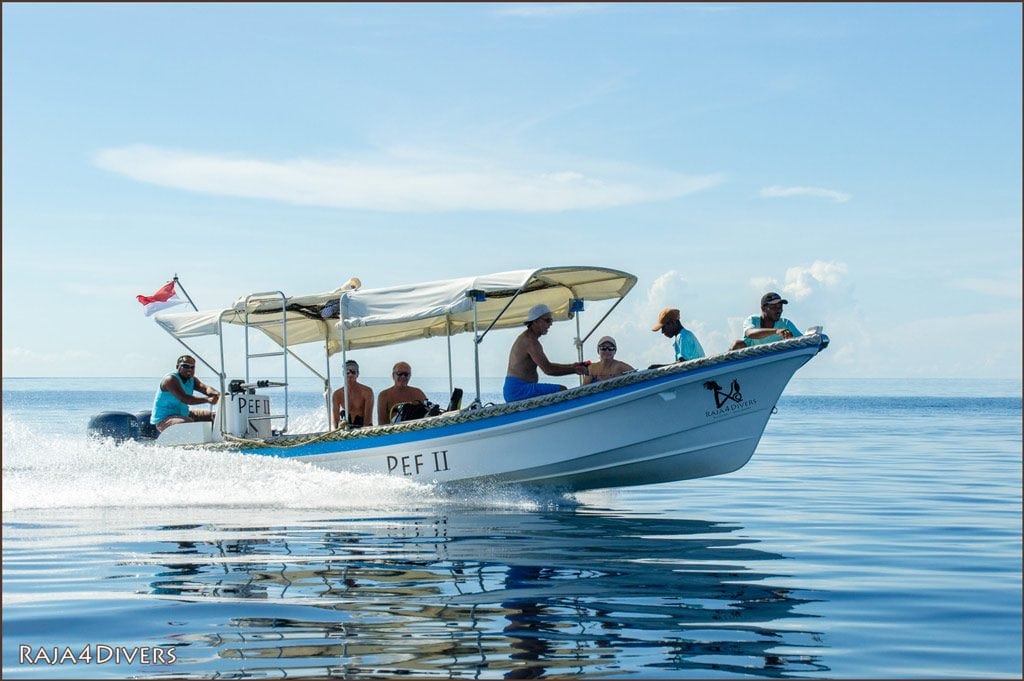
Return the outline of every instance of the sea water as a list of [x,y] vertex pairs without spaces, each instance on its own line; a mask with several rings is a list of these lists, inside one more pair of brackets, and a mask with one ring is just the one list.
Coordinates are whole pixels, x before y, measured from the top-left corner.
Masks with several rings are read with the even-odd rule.
[[[1021,626],[1021,381],[832,381],[795,378],[780,401],[751,463],[729,476],[553,497],[509,486],[455,496],[401,478],[331,473],[299,462],[203,451],[177,451],[85,438],[86,421],[101,410],[147,410],[157,379],[3,379],[3,677],[8,678],[283,678],[288,676],[514,678],[569,676],[629,678],[1021,678]],[[313,383],[293,388],[290,431],[315,430],[326,423],[321,392]],[[420,382],[435,402],[447,403],[448,379]],[[497,401],[498,381],[484,381],[482,399]]]

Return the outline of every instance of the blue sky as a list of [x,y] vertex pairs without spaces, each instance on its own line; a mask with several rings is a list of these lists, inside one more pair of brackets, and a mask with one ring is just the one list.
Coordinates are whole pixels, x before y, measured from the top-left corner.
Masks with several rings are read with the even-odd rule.
[[[820,323],[833,340],[830,349],[802,371],[801,376],[1019,378],[1021,371],[1022,44],[1020,4],[308,4],[3,4],[3,374],[7,376],[157,376],[170,369],[180,347],[141,313],[134,295],[153,293],[176,272],[201,308],[224,307],[248,292],[281,289],[290,295],[330,290],[355,275],[372,287],[552,265],[594,264],[632,271],[640,284],[603,327],[619,339],[619,357],[638,366],[671,359],[668,340],[648,330],[659,308],[675,305],[709,352],[725,350],[766,290],[779,290],[791,301],[785,313],[801,328]],[[443,341],[363,352],[364,375],[386,375],[395,359],[411,360],[420,376],[447,374]],[[502,376],[511,332],[501,332],[484,345],[484,375]],[[545,341],[552,360],[572,359],[570,324]],[[470,343],[457,341],[456,373],[470,371]]]

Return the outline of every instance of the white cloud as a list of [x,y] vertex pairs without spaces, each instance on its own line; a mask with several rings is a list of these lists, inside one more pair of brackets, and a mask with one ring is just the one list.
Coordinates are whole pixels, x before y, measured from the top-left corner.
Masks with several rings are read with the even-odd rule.
[[590,14],[602,11],[607,7],[607,3],[531,3],[527,4],[518,4],[500,8],[496,13],[500,16],[511,16],[523,18],[544,18]]
[[829,199],[837,203],[844,203],[850,200],[851,195],[846,193],[824,188],[799,186],[787,187],[775,185],[763,188],[759,191],[759,195],[763,198],[781,198],[802,197],[807,196],[812,197]]
[[816,261],[808,267],[798,266],[788,268],[785,275],[785,282],[782,289],[785,294],[798,300],[802,300],[811,295],[814,290],[823,287],[834,288],[841,284],[848,271],[847,266],[843,263]]
[[848,273],[848,268],[846,264],[841,262],[816,260],[809,266],[800,265],[787,268],[782,280],[771,276],[759,276],[750,278],[751,289],[761,293],[774,289],[795,300],[803,300],[809,297],[817,290],[827,288],[834,289],[844,284]]
[[96,166],[142,182],[208,194],[273,200],[296,204],[387,211],[429,212],[467,210],[502,210],[532,212],[603,208],[672,199],[717,186],[723,179],[718,175],[692,176],[596,162],[581,162],[584,167],[524,168],[512,164],[452,155],[441,157],[414,152],[387,153],[371,159],[312,160],[308,159],[268,160],[162,149],[144,145],[101,150],[95,157]]
[[[758,296],[769,290],[779,291],[792,302],[783,313],[801,329],[820,324],[832,340],[828,349],[801,371],[801,376],[837,376],[871,378],[902,377],[986,377],[1019,376],[1021,364],[1020,308],[947,317],[921,318],[916,310],[909,310],[905,322],[882,324],[872,316],[873,307],[863,308],[858,301],[848,266],[844,262],[817,260],[808,265],[788,267],[782,276],[760,276],[749,279],[752,294]],[[1011,275],[1008,280],[979,280],[977,288],[991,289],[993,293],[1009,293],[1013,279]],[[730,317],[727,324],[733,333],[739,333],[743,317]],[[956,329],[956,334],[944,333],[944,329]]]
[[[790,301],[783,315],[790,319],[802,330],[819,324],[832,339],[831,345],[806,371],[818,376],[860,375],[869,357],[879,352],[871,321],[866,319],[854,295],[848,266],[843,262],[816,260],[810,264],[787,267],[782,276],[763,275],[749,278],[753,306],[751,312],[756,314],[757,301],[763,293],[773,290],[779,292]],[[745,316],[730,316],[727,321],[731,338],[741,337]]]
[[685,278],[676,271],[672,270],[657,277],[650,286],[645,296],[644,307],[652,313],[668,306],[686,284]]
[[[684,326],[694,332],[708,355],[726,350],[736,338],[718,327],[718,319],[711,323],[696,317],[695,309],[697,307],[693,285],[675,269],[657,276],[646,290],[636,292],[603,326],[598,336],[606,334],[616,338],[620,351],[617,357],[637,368],[645,368],[652,364],[661,364],[673,361],[672,342],[661,334],[651,330],[661,310],[667,307],[679,308]],[[595,356],[594,337],[585,349],[587,357]]]
[[993,278],[965,278],[954,282],[955,287],[974,292],[996,297],[1010,298],[1018,300],[1022,300],[1022,270],[1018,269],[1015,273],[1003,279]]

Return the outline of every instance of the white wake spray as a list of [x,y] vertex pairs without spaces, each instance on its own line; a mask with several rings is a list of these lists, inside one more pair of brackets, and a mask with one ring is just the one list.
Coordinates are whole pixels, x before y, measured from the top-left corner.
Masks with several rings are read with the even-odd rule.
[[573,505],[574,501],[558,496],[540,496],[514,488],[497,488],[466,493],[445,493],[434,486],[387,475],[335,472],[293,460],[218,451],[161,448],[135,442],[116,444],[111,440],[55,434],[42,434],[6,414],[3,419],[3,511],[72,508],[120,508],[149,509],[195,507],[283,509],[315,509],[391,513],[443,506],[528,510]]

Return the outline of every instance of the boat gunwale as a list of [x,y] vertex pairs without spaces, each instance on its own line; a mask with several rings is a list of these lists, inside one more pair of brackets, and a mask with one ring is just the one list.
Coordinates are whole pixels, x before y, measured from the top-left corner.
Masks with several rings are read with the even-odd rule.
[[[533,418],[547,415],[549,407],[580,401],[575,407],[594,403],[591,397],[602,399],[613,396],[604,394],[644,384],[648,387],[673,380],[681,375],[713,369],[725,364],[736,364],[776,355],[786,354],[816,347],[819,351],[828,345],[828,336],[818,333],[726,352],[708,357],[665,365],[657,368],[640,370],[602,381],[575,387],[552,394],[504,404],[494,404],[475,409],[466,409],[398,424],[388,424],[348,430],[341,429],[318,433],[286,435],[265,439],[244,439],[226,435],[224,442],[184,446],[288,457],[334,453],[401,444],[412,439],[419,439],[416,434],[472,424],[469,428],[453,433],[434,433],[434,437],[460,434],[499,424],[485,424],[477,422],[533,411],[545,410],[526,417]],[[308,446],[329,443],[343,446],[328,452],[309,452]],[[624,390],[620,394],[627,394],[633,390]],[[288,450],[299,450],[292,454]]]

